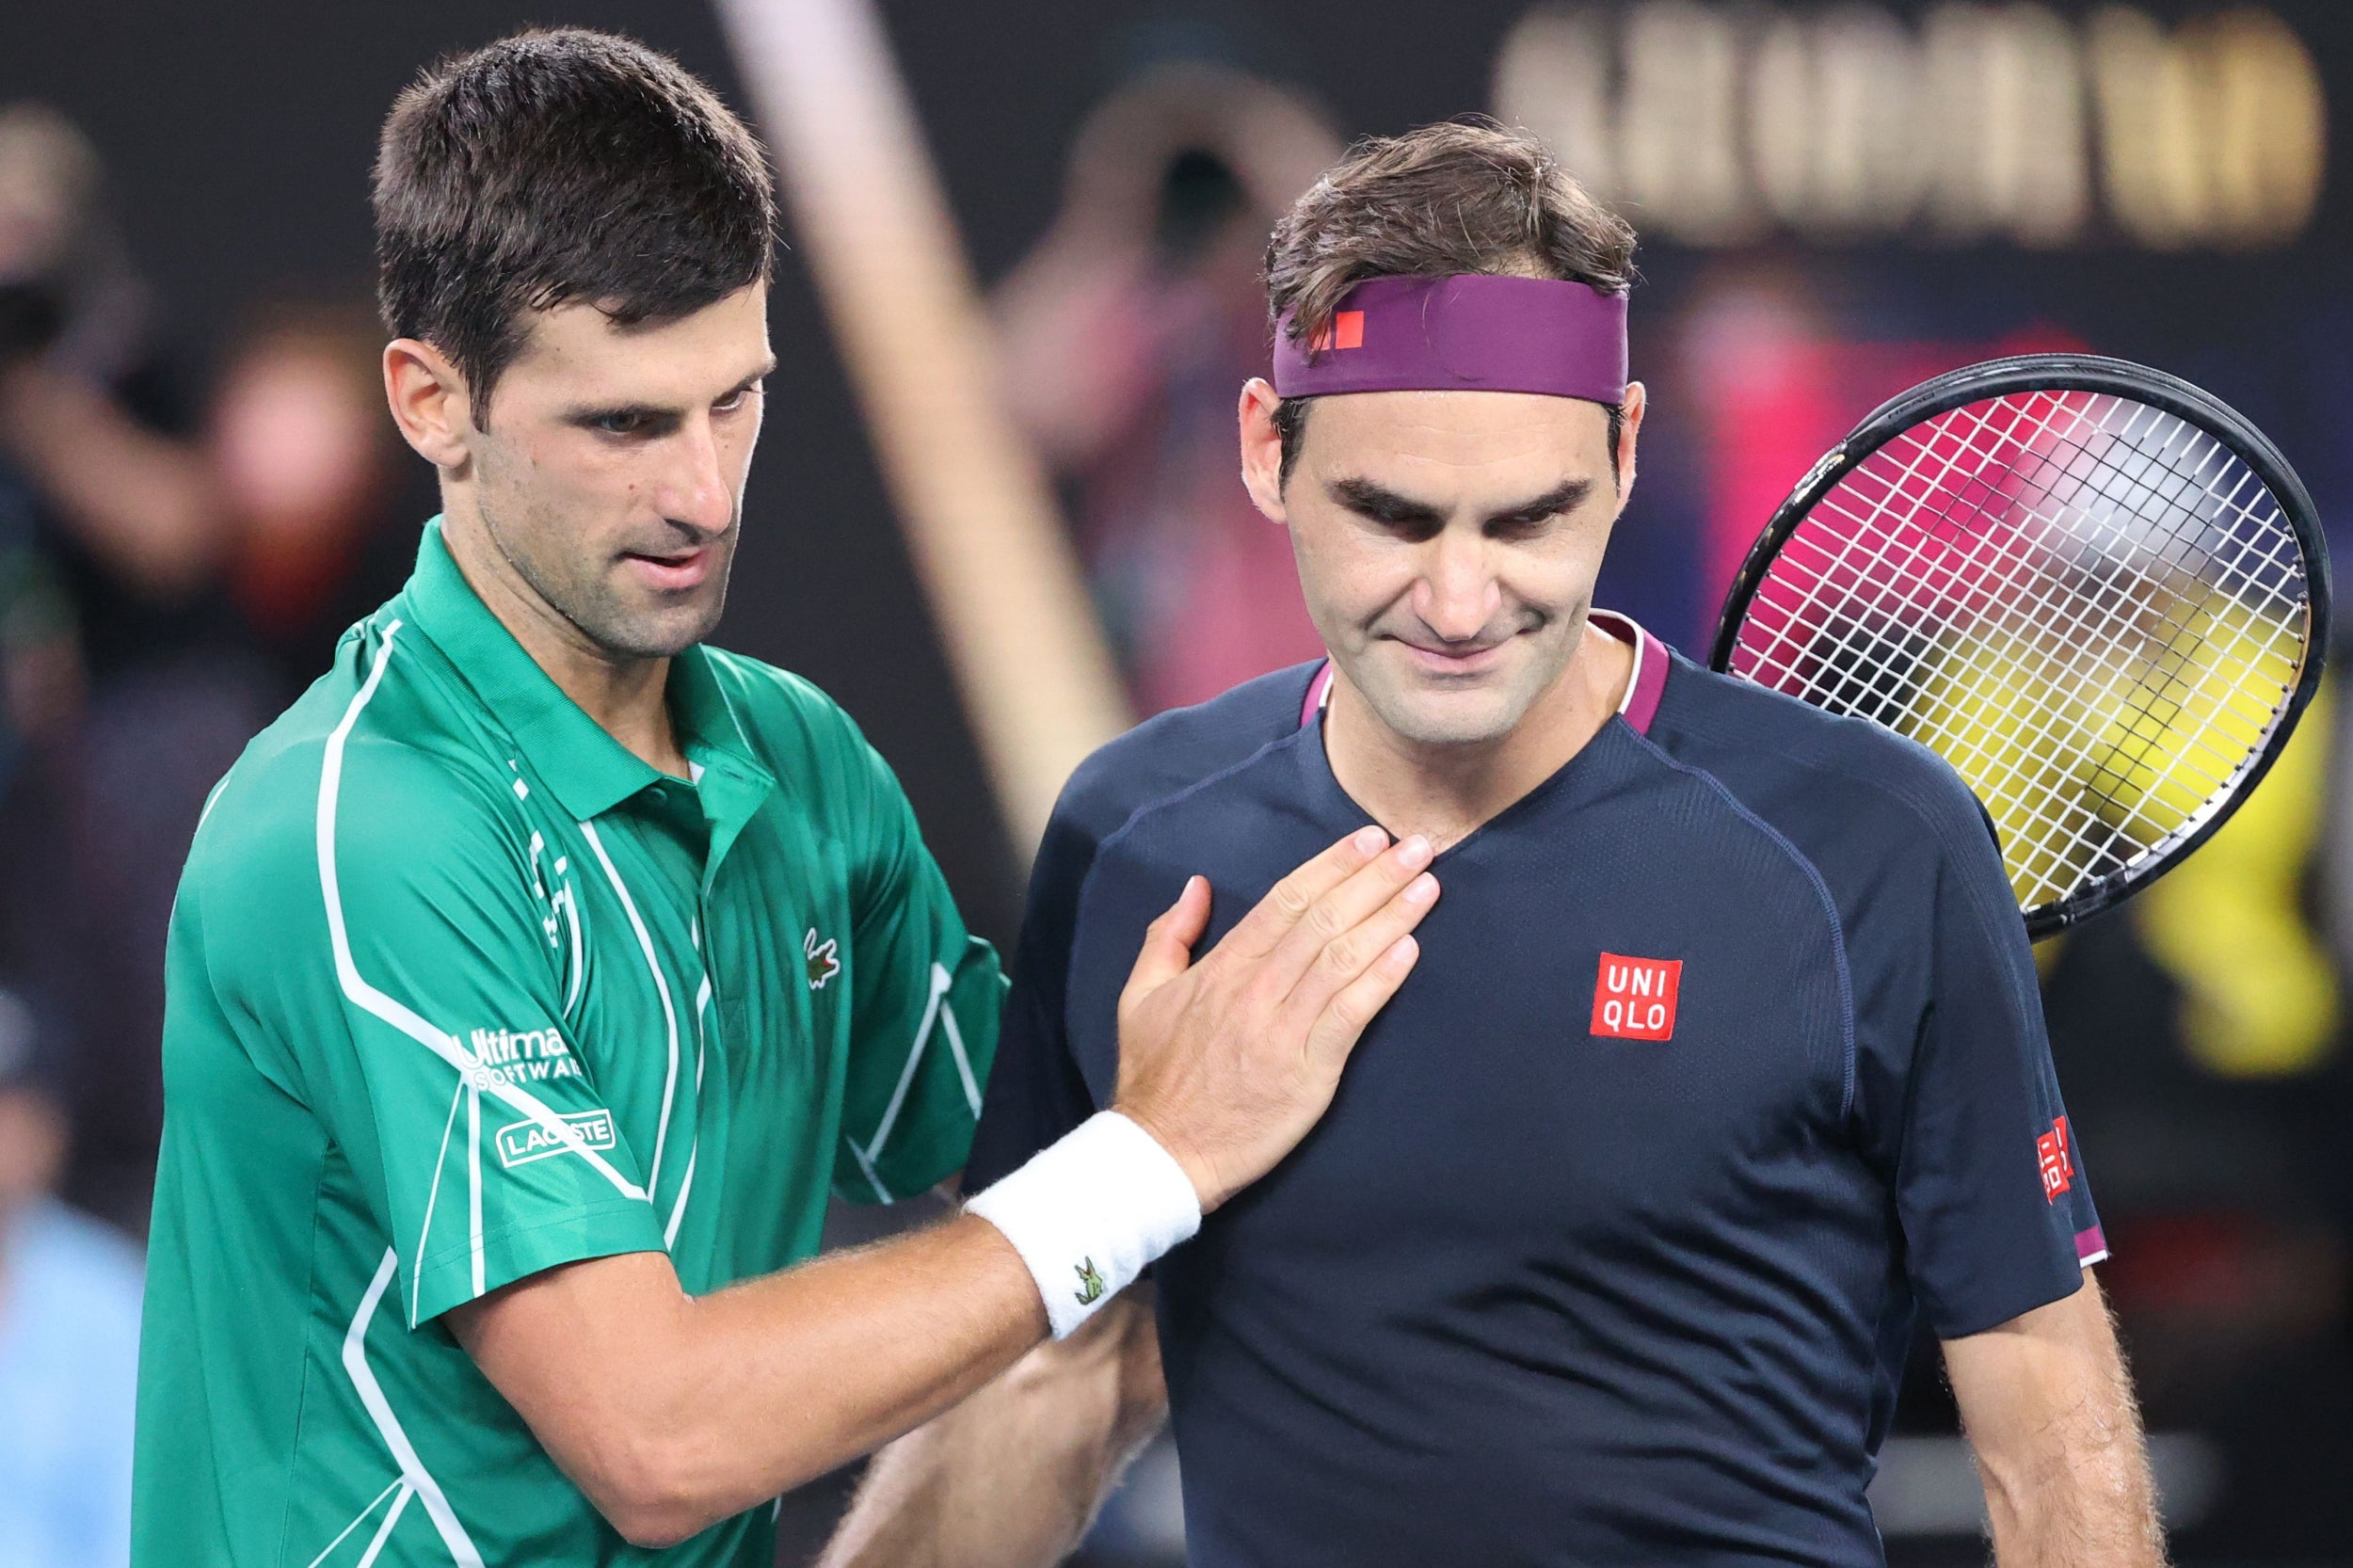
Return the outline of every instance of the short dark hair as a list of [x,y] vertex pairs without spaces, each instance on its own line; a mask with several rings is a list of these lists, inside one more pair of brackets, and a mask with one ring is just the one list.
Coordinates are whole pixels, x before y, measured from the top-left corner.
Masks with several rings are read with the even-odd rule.
[[474,423],[485,425],[492,386],[520,350],[527,312],[584,300],[622,326],[679,319],[770,276],[776,232],[775,198],[767,164],[756,137],[705,84],[670,58],[630,39],[582,29],[530,30],[433,66],[398,97],[383,128],[373,184],[380,311],[391,333],[432,343],[468,377]]
[[[1274,229],[1264,258],[1271,323],[1289,312],[1289,333],[1302,343],[1325,330],[1349,290],[1374,277],[1485,274],[1576,280],[1610,294],[1626,292],[1634,281],[1634,231],[1561,168],[1537,137],[1479,116],[1420,127],[1399,136],[1362,138],[1294,203]],[[1309,398],[1290,398],[1278,404],[1273,420],[1282,442],[1281,479],[1287,482],[1297,457]],[[1614,473],[1624,408],[1609,404],[1609,446]]]

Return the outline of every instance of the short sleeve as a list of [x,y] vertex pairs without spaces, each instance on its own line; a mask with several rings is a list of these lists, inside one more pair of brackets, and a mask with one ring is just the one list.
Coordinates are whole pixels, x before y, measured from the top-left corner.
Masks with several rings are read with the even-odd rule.
[[2033,957],[1990,826],[1970,800],[1966,819],[1940,835],[1930,909],[1929,994],[1903,1082],[1878,1097],[1885,1112],[1874,1139],[1894,1164],[1897,1202],[1912,1284],[1930,1329],[1945,1340],[1981,1332],[2077,1290],[2081,1267],[2105,1255],[2080,1148],[2061,1099],[2044,1025]]
[[977,1192],[1012,1172],[1087,1119],[1096,1108],[1068,1044],[1064,1002],[1080,898],[1095,854],[1096,840],[1078,825],[1066,799],[1055,811],[1033,866],[1004,1010],[995,1066],[987,1083],[983,1113],[964,1181],[967,1192]]
[[829,942],[806,954],[811,984],[832,984],[835,970],[851,986],[851,1041],[834,1184],[838,1195],[856,1203],[891,1202],[927,1190],[965,1166],[997,1043],[1003,983],[994,949],[968,933],[941,872],[921,839],[911,808],[888,766],[844,718],[846,759],[840,770],[855,810],[851,823],[853,922],[848,954],[825,952]]
[[336,807],[317,836],[310,895],[323,904],[323,928],[298,945],[263,940],[235,906],[271,892],[246,876],[230,880],[237,897],[207,901],[207,962],[225,1002],[256,1016],[288,1048],[302,1096],[344,1158],[390,1238],[411,1327],[509,1282],[570,1260],[664,1248],[660,1225],[642,1188],[642,1167],[587,1072],[566,1021],[552,913],[537,894],[521,824],[504,821],[488,791],[467,792],[443,766],[391,743],[353,744],[346,758],[328,757]]

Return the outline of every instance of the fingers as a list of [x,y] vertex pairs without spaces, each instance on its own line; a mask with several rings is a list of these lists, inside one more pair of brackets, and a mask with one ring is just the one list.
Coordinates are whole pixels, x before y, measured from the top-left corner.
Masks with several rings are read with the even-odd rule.
[[1434,855],[1427,840],[1416,834],[1378,856],[1315,903],[1283,936],[1268,961],[1269,978],[1278,998],[1289,995],[1332,947],[1342,949],[1336,958],[1351,975],[1378,955],[1391,939],[1413,927],[1410,921],[1368,943],[1357,936],[1355,929],[1383,909],[1429,865]]
[[1337,1071],[1353,1050],[1366,1027],[1403,984],[1418,958],[1418,946],[1413,936],[1401,936],[1380,952],[1374,961],[1335,994],[1307,1032],[1306,1044],[1310,1059]]
[[1120,1001],[1124,1007],[1131,998],[1146,994],[1186,971],[1192,961],[1192,950],[1206,929],[1210,908],[1210,888],[1206,879],[1197,875],[1189,878],[1176,902],[1147,927],[1143,944]]
[[[1304,1032],[1342,990],[1390,952],[1394,944],[1413,931],[1437,901],[1440,888],[1435,877],[1425,870],[1321,947],[1294,985],[1282,1010],[1285,1020]],[[1378,868],[1368,868],[1368,876]]]
[[1270,951],[1331,890],[1342,885],[1383,853],[1390,841],[1384,829],[1368,825],[1337,843],[1284,877],[1220,943],[1220,948],[1248,958]]

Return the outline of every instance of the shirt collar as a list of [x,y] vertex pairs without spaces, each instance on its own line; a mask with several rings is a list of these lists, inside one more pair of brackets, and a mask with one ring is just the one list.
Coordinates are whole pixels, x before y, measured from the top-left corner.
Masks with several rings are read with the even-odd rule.
[[[626,749],[564,693],[488,609],[461,573],[443,538],[441,517],[425,524],[415,571],[404,591],[409,619],[444,655],[513,741],[533,770],[574,819],[586,822],[667,776]],[[673,658],[668,691],[681,748],[699,770],[719,769],[749,784],[773,787],[774,779],[758,761],[700,645]]]
[[682,747],[695,770],[698,795],[711,834],[706,857],[706,889],[732,844],[778,786],[776,776],[759,760],[705,648],[697,644],[673,659],[667,695]]

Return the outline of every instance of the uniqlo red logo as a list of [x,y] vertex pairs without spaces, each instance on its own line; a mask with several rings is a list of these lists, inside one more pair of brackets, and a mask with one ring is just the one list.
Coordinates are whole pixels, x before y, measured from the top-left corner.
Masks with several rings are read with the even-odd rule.
[[1362,346],[1364,338],[1364,311],[1344,311],[1337,312],[1331,326],[1312,338],[1309,346],[1312,351],[1320,352],[1337,349],[1354,349]]
[[1673,1037],[1682,961],[1631,957],[1605,952],[1600,957],[1591,1030],[1593,1035],[1664,1041]]
[[2055,1202],[2057,1195],[2071,1189],[2073,1173],[2071,1155],[2067,1117],[2062,1115],[2055,1119],[2052,1130],[2039,1136],[2037,1140],[2038,1163],[2046,1202]]

